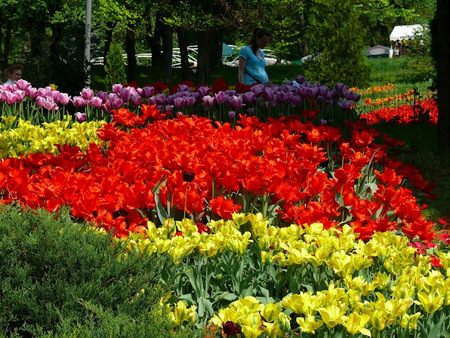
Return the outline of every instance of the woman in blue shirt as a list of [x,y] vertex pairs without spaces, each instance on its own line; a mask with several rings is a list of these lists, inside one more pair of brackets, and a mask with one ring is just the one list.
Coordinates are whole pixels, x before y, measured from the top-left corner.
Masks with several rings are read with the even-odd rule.
[[242,48],[239,53],[239,62],[238,77],[239,83],[250,85],[256,83],[260,83],[264,84],[269,83],[268,75],[265,69],[265,63],[264,52],[261,50],[269,44],[271,36],[269,32],[263,28],[256,28],[253,32],[250,43]]

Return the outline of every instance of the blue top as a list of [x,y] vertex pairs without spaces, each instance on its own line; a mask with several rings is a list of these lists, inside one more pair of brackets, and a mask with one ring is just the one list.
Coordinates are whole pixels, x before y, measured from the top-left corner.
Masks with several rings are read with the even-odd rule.
[[[269,81],[265,68],[265,60],[264,53],[260,48],[260,52],[263,59],[259,59],[253,52],[250,46],[247,45],[241,49],[238,55],[246,60],[246,64],[244,74],[244,84],[249,85],[259,82],[263,84]],[[256,79],[254,79],[247,73],[249,73]]]

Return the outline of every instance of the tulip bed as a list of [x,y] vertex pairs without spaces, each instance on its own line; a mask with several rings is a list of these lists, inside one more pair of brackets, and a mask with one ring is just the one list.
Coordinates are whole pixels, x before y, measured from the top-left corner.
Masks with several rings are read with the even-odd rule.
[[[72,114],[84,123],[65,120],[37,126],[13,117],[16,108],[20,116],[39,123],[36,93],[30,85],[22,81],[18,87],[0,87],[4,123],[0,137],[3,159],[0,163],[0,199],[3,204],[18,203],[24,207],[56,211],[68,205],[74,220],[85,220],[102,229],[114,232],[118,241],[127,241],[129,249],[145,254],[169,255],[174,260],[162,277],[162,282],[171,285],[173,291],[161,302],[171,309],[174,327],[190,321],[207,328],[206,334],[280,337],[298,334],[328,336],[348,334],[398,336],[447,332],[450,300],[448,276],[449,271],[448,236],[434,232],[434,223],[421,215],[426,205],[419,205],[412,189],[433,199],[434,184],[425,181],[418,170],[388,156],[388,151],[403,144],[372,129],[364,122],[411,121],[411,107],[367,114],[357,120],[351,108],[361,97],[340,83],[332,90],[299,77],[295,81],[269,88],[262,86],[229,86],[219,81],[212,87],[181,84],[170,90],[159,85],[142,88],[115,86],[110,94],[83,90],[80,96],[72,98],[73,107],[86,110]],[[432,121],[437,115],[434,101],[426,100],[412,110],[428,111]],[[5,100],[18,91],[26,93],[14,102]],[[46,99],[59,97],[48,88]],[[50,120],[52,110],[48,108],[44,118]]]

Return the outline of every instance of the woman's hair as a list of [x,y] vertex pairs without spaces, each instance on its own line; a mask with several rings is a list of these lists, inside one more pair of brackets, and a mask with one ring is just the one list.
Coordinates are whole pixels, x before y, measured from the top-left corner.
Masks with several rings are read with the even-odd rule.
[[13,73],[18,70],[23,71],[23,66],[19,64],[14,64],[16,65],[12,65],[6,68],[4,72],[7,77],[9,78],[9,75]]
[[252,35],[251,39],[249,43],[250,44],[254,54],[256,55],[257,49],[258,49],[256,43],[257,39],[259,39],[265,36],[270,37],[272,37],[271,36],[270,32],[266,29],[262,28],[255,28]]

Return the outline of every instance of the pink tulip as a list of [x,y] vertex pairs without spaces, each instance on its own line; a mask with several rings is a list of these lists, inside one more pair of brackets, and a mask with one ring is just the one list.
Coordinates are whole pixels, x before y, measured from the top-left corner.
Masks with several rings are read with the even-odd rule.
[[102,104],[102,102],[101,98],[100,98],[96,96],[95,96],[91,98],[88,103],[89,105],[95,108],[100,108]]
[[70,96],[66,93],[60,93],[58,97],[57,102],[61,103],[63,105],[67,105],[70,101]]
[[112,93],[117,93],[115,94],[119,93],[123,86],[120,84],[114,84],[112,87]]
[[83,88],[81,92],[81,96],[86,100],[91,100],[94,96],[94,91],[92,89],[88,88]]
[[86,113],[77,112],[73,115],[75,116],[77,121],[80,122],[86,121]]
[[73,101],[73,105],[76,107],[85,106],[87,105],[87,99],[86,101],[83,97],[79,96],[75,96],[72,101]]
[[44,107],[46,100],[43,96],[38,96],[36,99],[36,105],[39,107]]

